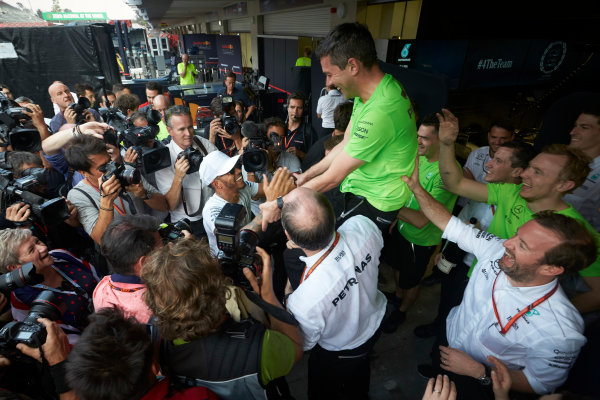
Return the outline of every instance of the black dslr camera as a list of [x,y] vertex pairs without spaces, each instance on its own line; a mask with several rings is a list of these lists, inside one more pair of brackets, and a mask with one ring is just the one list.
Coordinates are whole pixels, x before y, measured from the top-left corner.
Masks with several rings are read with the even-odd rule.
[[162,239],[164,243],[171,242],[184,237],[183,230],[188,230],[186,231],[191,232],[190,223],[189,219],[183,218],[175,223],[170,224],[162,223],[159,227],[158,232]]
[[14,150],[18,151],[37,152],[41,150],[41,139],[37,129],[26,128],[22,121],[31,119],[23,110],[31,111],[29,109],[20,107],[12,107],[13,103],[2,93],[0,93],[0,139],[6,146],[11,145]]
[[58,301],[54,293],[49,290],[43,290],[33,302],[30,310],[26,318],[21,322],[17,321],[13,321],[5,325],[0,331],[0,353],[8,358],[17,359],[24,357],[16,347],[17,343],[23,343],[30,347],[39,348],[46,342],[47,334],[45,326],[37,321],[38,318],[47,318],[53,321],[59,320],[64,312],[65,309],[64,304]]
[[[144,173],[148,174],[170,166],[171,162],[169,149],[160,142],[155,139],[159,131],[158,123],[160,122],[161,116],[159,112],[155,110],[149,110],[146,116],[148,122],[148,126],[138,127],[130,126],[121,135],[124,148],[133,147],[138,154],[135,167],[141,168]],[[154,142],[154,147],[149,147],[149,142]]]
[[69,218],[70,214],[65,199],[59,197],[48,200],[30,191],[40,184],[34,175],[25,176],[14,180],[11,171],[0,169],[0,183],[1,201],[0,210],[5,211],[7,207],[15,203],[22,201],[30,206],[33,216],[40,219],[46,226],[56,225]]
[[236,133],[240,126],[239,122],[234,114],[234,104],[232,96],[222,96],[222,102],[223,114],[221,118],[221,122],[224,130],[229,134],[232,135]]
[[87,109],[91,107],[91,102],[85,96],[79,96],[77,103],[74,102],[69,104],[67,108],[71,109],[75,112],[76,116],[75,121],[76,124],[82,124],[86,122],[85,118],[84,113]]
[[224,274],[233,279],[234,284],[246,289],[251,289],[250,284],[243,274],[243,268],[248,268],[257,276],[259,276],[262,268],[262,259],[258,257],[255,250],[258,243],[258,235],[253,231],[246,229],[241,230],[246,213],[245,209],[241,204],[227,203],[221,211],[215,221],[215,234],[219,251],[218,257]]
[[102,181],[105,182],[110,179],[114,175],[118,179],[122,187],[129,186],[133,184],[137,184],[141,182],[141,176],[140,172],[136,169],[132,167],[117,163],[113,161],[109,161],[109,162],[99,167],[99,171],[103,172]]
[[195,149],[191,146],[185,149],[185,150],[178,154],[177,159],[178,160],[182,158],[186,158],[190,164],[190,168],[187,170],[187,174],[191,174],[198,171],[201,163],[204,157],[199,149]]

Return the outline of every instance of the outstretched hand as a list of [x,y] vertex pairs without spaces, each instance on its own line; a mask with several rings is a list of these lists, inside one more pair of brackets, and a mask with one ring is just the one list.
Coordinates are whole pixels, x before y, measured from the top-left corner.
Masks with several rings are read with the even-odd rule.
[[437,375],[436,379],[430,378],[427,385],[422,400],[455,400],[457,395],[456,387],[454,383],[450,381],[449,377],[446,375]]
[[265,173],[263,176],[263,188],[265,195],[267,201],[272,201],[277,199],[278,197],[283,196],[290,192],[295,186],[293,177],[287,168],[283,167],[278,169],[274,174],[272,179],[270,183]]
[[458,137],[459,129],[459,125],[458,118],[447,109],[442,109],[442,114],[436,112],[436,115],[440,123],[438,134],[439,139],[442,144],[449,145],[453,145]]
[[493,389],[495,400],[509,400],[509,392],[512,384],[512,380],[508,369],[504,363],[495,357],[490,355],[487,358],[490,362],[494,364],[495,368],[491,372],[491,377],[493,385]]

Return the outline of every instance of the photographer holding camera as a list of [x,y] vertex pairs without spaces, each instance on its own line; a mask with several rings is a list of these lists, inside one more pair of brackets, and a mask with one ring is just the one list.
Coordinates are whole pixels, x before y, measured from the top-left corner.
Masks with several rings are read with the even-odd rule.
[[[266,392],[270,393],[270,382],[289,373],[294,363],[302,357],[302,349],[300,333],[296,327],[270,316],[270,330],[263,324],[248,319],[237,322],[226,313],[225,302],[231,295],[230,288],[218,262],[212,255],[206,242],[193,239],[181,240],[157,250],[147,259],[142,268],[142,278],[147,285],[146,302],[156,318],[156,324],[160,334],[162,369],[169,371],[173,379],[177,378],[187,385],[206,387],[223,399],[265,399]],[[263,264],[260,284],[248,268],[244,272],[254,289],[265,302],[284,311],[272,289],[270,258],[264,250],[256,248]]]
[[165,211],[167,207],[166,198],[144,180],[138,171],[128,166],[111,161],[105,142],[97,137],[81,135],[71,139],[64,156],[71,167],[86,177],[68,192],[68,198],[77,208],[80,222],[87,233],[96,243],[100,244],[102,235],[111,221],[126,215],[132,215],[142,211],[144,203],[154,210]]
[[63,83],[59,81],[55,81],[49,86],[48,90],[52,103],[56,104],[60,111],[50,121],[50,128],[53,133],[58,132],[63,125],[67,123],[74,124],[79,124],[92,121],[102,122],[102,119],[96,110],[91,108],[91,104],[87,98],[81,97],[76,104],[68,87]]
[[[267,134],[265,139],[264,135],[253,122],[247,122],[242,125],[242,134],[245,138],[252,139],[253,137],[262,138],[266,143],[265,148],[268,154],[268,166],[265,172],[270,179],[277,168],[284,167],[288,169],[291,173],[301,173],[301,168],[300,159],[292,153],[284,151],[284,144],[282,138],[285,134],[285,125],[283,121],[277,117],[273,117],[265,120],[264,122]],[[248,146],[244,145],[244,149]]]
[[191,223],[192,234],[201,237],[204,233],[202,221],[202,211],[206,203],[213,193],[210,183],[202,180],[198,172],[201,163],[204,164],[203,158],[212,152],[218,151],[216,147],[206,139],[194,134],[193,122],[188,109],[181,106],[175,106],[167,111],[167,128],[172,139],[167,145],[171,159],[171,166],[157,171],[155,175],[158,190],[162,193],[166,199],[170,213],[171,221],[177,221],[187,217]]
[[240,126],[242,122],[237,115],[235,103],[231,96],[217,96],[211,100],[210,106],[214,119],[210,122],[209,131],[209,140],[222,152],[231,157],[237,154],[243,147]]
[[26,263],[32,262],[36,273],[43,276],[43,281],[38,284],[18,288],[13,290],[11,294],[11,301],[13,316],[16,320],[21,321],[26,317],[31,305],[42,291],[47,290],[53,292],[66,308],[60,318],[64,328],[74,334],[79,334],[87,324],[87,316],[93,311],[92,298],[93,290],[99,280],[94,267],[66,250],[59,249],[48,251],[47,246],[32,235],[30,230],[24,229],[6,229],[0,232],[0,272],[5,273],[19,269]]

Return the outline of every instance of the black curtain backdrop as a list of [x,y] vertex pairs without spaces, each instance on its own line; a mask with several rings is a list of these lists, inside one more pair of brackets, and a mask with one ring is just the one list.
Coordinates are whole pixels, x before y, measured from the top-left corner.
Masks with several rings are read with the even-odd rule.
[[42,107],[45,117],[51,118],[54,114],[52,105],[47,90],[51,83],[58,80],[64,82],[73,92],[75,83],[88,82],[98,91],[100,86],[97,76],[105,76],[107,89],[121,82],[111,37],[111,26],[103,24],[97,25],[18,28],[10,28],[0,29],[0,42],[9,42],[13,44],[18,58],[0,58],[0,82],[10,87],[15,96],[27,96]]

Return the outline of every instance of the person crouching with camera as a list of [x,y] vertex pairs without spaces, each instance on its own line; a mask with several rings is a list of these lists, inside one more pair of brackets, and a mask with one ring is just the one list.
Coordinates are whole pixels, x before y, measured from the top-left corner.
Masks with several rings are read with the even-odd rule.
[[[223,399],[266,399],[265,385],[268,391],[270,382],[289,373],[294,363],[302,357],[302,343],[300,333],[297,327],[283,322],[274,317],[270,317],[270,328],[252,320],[244,320],[237,322],[226,313],[226,300],[231,296],[228,279],[224,276],[217,260],[212,256],[206,241],[193,238],[180,240],[157,250],[145,261],[140,275],[146,284],[145,300],[155,317],[160,336],[161,368],[188,385],[206,387]],[[257,253],[262,259],[263,266],[260,287],[255,276],[246,268],[244,273],[263,300],[284,312],[282,305],[277,301],[272,288],[270,258],[265,251],[257,247]]]
[[163,211],[167,210],[167,204],[163,195],[159,193],[141,177],[139,171],[111,161],[104,141],[96,137],[86,136],[78,136],[71,140],[65,152],[65,157],[71,168],[80,172],[85,178],[69,191],[67,198],[77,208],[79,220],[87,234],[99,245],[103,234],[107,227],[113,219],[118,219],[126,215],[132,215],[142,211],[144,202],[153,209]]
[[88,322],[87,317],[93,311],[92,300],[93,291],[99,280],[94,266],[80,259],[75,255],[65,250],[59,249],[49,251],[46,245],[31,234],[30,229],[6,229],[0,232],[0,272],[5,273],[19,269],[25,264],[31,262],[35,268],[35,272],[43,277],[42,283],[16,288],[11,292],[11,304],[13,317],[20,322],[26,318],[31,305],[42,291],[48,290],[54,293],[58,301],[66,307],[61,318],[63,329],[69,333],[77,335],[81,333]]

